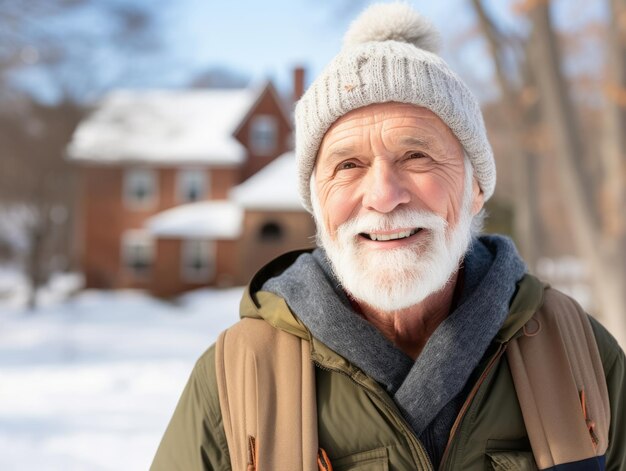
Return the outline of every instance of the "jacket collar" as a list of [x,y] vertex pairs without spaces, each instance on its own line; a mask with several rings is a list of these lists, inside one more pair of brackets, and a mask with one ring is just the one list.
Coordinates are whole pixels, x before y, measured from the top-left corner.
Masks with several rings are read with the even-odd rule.
[[[275,327],[303,339],[310,340],[312,357],[323,366],[338,368],[347,373],[353,372],[357,369],[344,359],[312,336],[308,330],[296,316],[291,312],[284,299],[272,293],[259,290],[265,281],[281,273],[288,267],[303,253],[310,253],[311,249],[287,252],[266,265],[257,272],[244,292],[240,305],[240,317],[263,319]],[[511,304],[508,316],[493,341],[501,344],[506,343],[512,338],[520,334],[522,328],[542,305],[544,297],[544,291],[547,286],[534,276],[526,274],[519,282]]]

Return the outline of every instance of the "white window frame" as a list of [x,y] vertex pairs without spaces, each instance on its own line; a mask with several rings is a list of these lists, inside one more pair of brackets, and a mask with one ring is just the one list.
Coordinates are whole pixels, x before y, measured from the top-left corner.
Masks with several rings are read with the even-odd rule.
[[[145,168],[139,168],[129,168],[124,170],[123,187],[123,198],[125,206],[132,210],[143,210],[154,209],[157,205],[159,194],[158,173],[155,169]],[[133,187],[138,184],[140,180],[147,181],[152,190],[145,199],[139,200],[134,197]]]
[[[181,277],[183,281],[191,283],[203,283],[208,282],[214,277],[216,269],[216,244],[214,240],[198,239],[184,239],[181,244],[180,260],[181,266]],[[195,251],[198,246],[200,247],[201,255],[207,262],[206,266],[201,271],[197,271],[191,268],[188,263],[189,259],[193,254],[189,253]]]
[[[205,200],[210,191],[210,173],[205,169],[185,168],[187,169],[180,169],[177,173],[176,191],[177,195],[177,200],[182,203],[186,203]],[[194,184],[195,181],[199,181],[200,190],[198,198],[196,200],[192,200],[187,197],[189,185]]]
[[279,132],[278,125],[278,121],[275,116],[267,114],[260,114],[252,117],[250,124],[249,137],[250,147],[255,154],[265,156],[276,152],[278,145],[278,137]]
[[[121,248],[122,265],[127,272],[137,279],[146,279],[150,277],[154,266],[155,258],[155,243],[154,239],[147,231],[139,229],[126,230],[122,235]],[[135,253],[134,247],[140,247],[144,248],[148,259],[147,269],[142,272],[138,271],[134,266],[132,258]]]

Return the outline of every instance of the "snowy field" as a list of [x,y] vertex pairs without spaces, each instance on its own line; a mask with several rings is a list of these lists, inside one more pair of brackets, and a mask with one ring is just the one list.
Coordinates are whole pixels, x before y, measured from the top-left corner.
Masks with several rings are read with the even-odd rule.
[[67,301],[60,301],[62,291],[71,289],[74,280],[66,278],[54,280],[51,289],[41,293],[42,307],[34,313],[23,309],[24,296],[14,292],[9,296],[8,286],[23,285],[0,271],[0,471],[122,471],[147,470],[195,360],[213,342],[220,331],[237,320],[241,288],[222,291],[202,290],[183,296],[174,303],[166,303],[132,291],[84,291]]
[[[82,282],[77,277],[67,276],[53,278],[47,288],[39,293],[38,300],[42,307],[35,312],[24,310],[26,299],[26,284],[16,271],[0,267],[0,471],[140,471],[147,470],[195,360],[215,339],[218,333],[237,320],[241,288],[222,291],[200,290],[181,297],[174,303],[163,302],[136,291],[83,291],[67,300],[68,293],[75,292]],[[557,270],[563,264],[549,261],[539,267],[544,277],[575,293],[582,302],[590,301],[589,292],[581,289],[582,274],[571,280],[573,269]],[[558,275],[565,272],[569,278]]]

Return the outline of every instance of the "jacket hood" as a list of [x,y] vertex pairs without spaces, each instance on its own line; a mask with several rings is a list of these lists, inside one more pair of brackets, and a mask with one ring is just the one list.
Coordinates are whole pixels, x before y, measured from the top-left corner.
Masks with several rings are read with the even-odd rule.
[[292,313],[284,299],[272,293],[260,289],[266,281],[280,274],[292,264],[302,253],[310,253],[313,249],[288,252],[271,261],[256,273],[245,290],[240,303],[240,318],[250,318],[263,319],[274,327],[304,339],[310,339],[310,332]]
[[[284,299],[270,292],[260,290],[266,281],[280,274],[293,263],[301,254],[313,252],[310,250],[300,250],[286,253],[271,261],[257,272],[244,292],[240,305],[240,317],[262,319],[274,327],[304,339],[310,339],[311,335],[302,322],[292,313]],[[518,334],[523,326],[543,304],[544,296],[544,290],[548,286],[535,277],[527,273],[518,283],[517,288],[510,305],[509,314],[494,340],[499,343],[505,343]]]

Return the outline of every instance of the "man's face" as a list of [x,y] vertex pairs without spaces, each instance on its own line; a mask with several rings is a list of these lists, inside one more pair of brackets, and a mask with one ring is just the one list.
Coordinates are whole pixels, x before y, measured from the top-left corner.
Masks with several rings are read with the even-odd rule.
[[433,113],[426,109],[407,104],[387,103],[371,105],[352,111],[341,118],[328,130],[321,144],[312,183],[314,212],[318,226],[319,237],[344,288],[357,299],[385,311],[399,310],[418,303],[434,292],[442,288],[458,267],[459,261],[469,245],[471,219],[482,207],[482,194],[471,173],[471,167],[465,168],[462,146],[447,126]]

